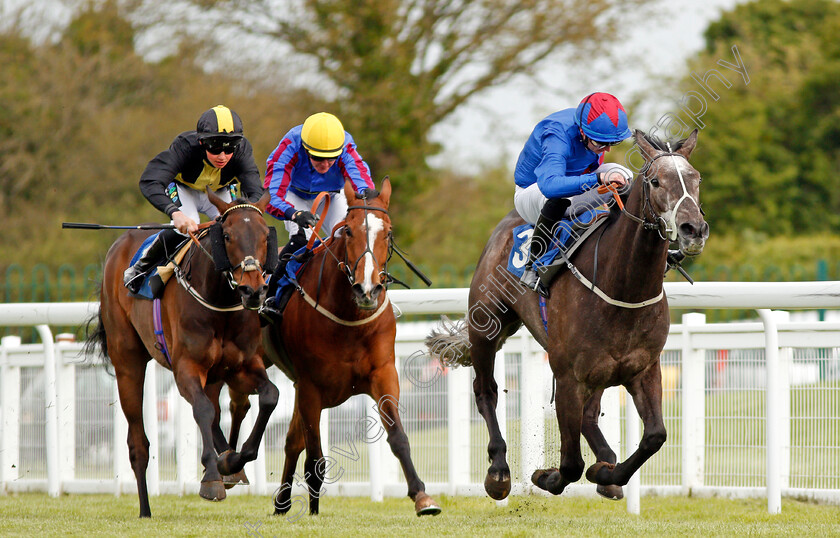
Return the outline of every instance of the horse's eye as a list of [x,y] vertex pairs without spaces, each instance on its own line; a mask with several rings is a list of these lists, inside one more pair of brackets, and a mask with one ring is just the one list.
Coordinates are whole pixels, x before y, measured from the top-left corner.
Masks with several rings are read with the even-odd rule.
[[347,237],[352,237],[352,234],[350,229],[349,228],[345,228],[344,232]]
[[657,188],[661,185],[659,185],[659,181],[657,178],[653,178],[650,180],[650,184],[655,188]]
[[229,233],[225,233],[224,236],[225,241],[229,242],[230,240],[230,235]]

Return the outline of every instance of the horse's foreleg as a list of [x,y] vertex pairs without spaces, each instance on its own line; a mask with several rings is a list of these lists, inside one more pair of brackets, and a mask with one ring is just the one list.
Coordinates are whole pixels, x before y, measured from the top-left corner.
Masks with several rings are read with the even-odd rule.
[[276,407],[279,397],[279,392],[275,385],[269,380],[260,358],[257,356],[257,362],[252,362],[253,368],[248,371],[242,371],[236,375],[235,382],[244,386],[256,386],[256,390],[259,395],[259,411],[252,432],[244,443],[241,452],[227,452],[219,458],[219,468],[222,473],[227,475],[237,473],[244,467],[245,463],[256,459],[260,443],[268,423],[270,414]]
[[392,452],[399,460],[408,485],[408,495],[415,503],[415,508],[417,516],[426,515],[437,515],[441,510],[439,506],[425,491],[425,485],[419,477],[411,459],[410,446],[399,416],[399,382],[396,370],[392,363],[374,373],[371,380],[371,395],[376,402],[382,423],[387,433],[387,440]]
[[[305,445],[302,420],[296,404],[286,437],[285,444],[285,459],[283,472],[281,480],[281,486],[277,491],[274,498],[275,515],[288,513],[291,509],[293,504],[291,496],[297,462],[300,454]],[[294,514],[295,518],[305,509],[305,502],[300,511]]]
[[219,401],[220,394],[223,383],[221,381],[213,384],[207,384],[205,387],[205,393],[213,404],[215,413],[212,425],[213,439],[215,449],[219,454],[231,449],[231,447],[224,435],[220,427],[220,417],[221,413]]
[[149,442],[145,432],[142,413],[143,391],[146,367],[146,361],[140,361],[132,362],[131,358],[119,360],[118,352],[111,347],[112,363],[121,365],[115,369],[121,406],[128,423],[128,443],[130,462],[135,475],[138,489],[140,512],[139,517],[151,517],[146,478],[146,474],[149,458]]
[[[607,442],[598,424],[601,408],[601,399],[603,395],[603,389],[599,389],[591,396],[584,406],[582,424],[582,434],[587,441],[598,462],[604,462],[614,465],[617,461],[616,455]],[[608,499],[617,500],[623,498],[623,492],[620,486],[599,484],[596,489],[597,493]]]
[[539,487],[556,495],[561,494],[567,485],[580,479],[584,468],[584,463],[580,449],[580,441],[583,407],[585,396],[582,392],[582,387],[570,376],[555,378],[556,394],[556,400],[555,405],[561,441],[561,460],[559,469],[545,469],[535,471],[532,476],[532,482]]
[[326,462],[323,457],[320,439],[320,419],[322,408],[322,401],[319,390],[315,387],[301,380],[298,383],[296,399],[296,409],[300,414],[306,451],[306,456],[304,464],[304,476],[308,491],[310,501],[309,506],[311,515],[319,514],[319,501],[324,492],[322,490],[326,467]]
[[632,475],[654,454],[661,448],[665,441],[667,436],[662,416],[661,401],[661,373],[658,359],[637,376],[626,386],[632,397],[637,410],[643,422],[644,429],[641,441],[637,450],[623,462],[613,466],[603,462],[597,463],[587,470],[587,479],[597,484],[607,485],[614,484],[623,486],[627,483]]
[[238,392],[229,387],[230,403],[231,425],[229,436],[229,442],[232,449],[236,448],[240,431],[241,425],[251,406],[248,394]]
[[474,391],[477,408],[484,419],[489,432],[488,455],[490,463],[484,484],[487,493],[492,499],[501,500],[509,495],[511,488],[510,470],[506,458],[506,443],[501,433],[496,412],[498,389],[493,373],[495,360],[495,343],[480,336],[475,339],[471,339],[472,345],[471,353],[475,372]]
[[[206,500],[219,501],[225,499],[226,495],[225,490],[217,464],[217,458],[213,443],[213,423],[215,416],[215,407],[204,391],[202,379],[198,376],[203,375],[193,363],[191,367],[184,365],[176,373],[176,382],[182,395],[192,405],[194,418],[199,428],[202,439],[202,451],[201,460],[205,469],[200,488],[200,496]],[[188,362],[186,358],[181,358],[179,365]]]

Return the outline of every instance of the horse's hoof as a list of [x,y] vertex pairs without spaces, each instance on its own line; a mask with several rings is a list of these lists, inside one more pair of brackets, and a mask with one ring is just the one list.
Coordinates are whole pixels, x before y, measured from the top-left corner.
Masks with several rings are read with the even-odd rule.
[[225,475],[233,475],[237,472],[233,470],[231,462],[231,457],[237,454],[232,449],[224,452],[217,457],[217,467],[220,474]]
[[596,492],[600,495],[608,499],[613,500],[621,500],[624,496],[622,487],[617,485],[598,485],[596,488]]
[[436,516],[441,512],[441,508],[437,504],[431,497],[424,492],[419,492],[415,498],[415,508],[417,517],[428,515]]
[[488,472],[484,482],[485,490],[489,496],[495,500],[503,500],[508,496],[511,490],[511,482],[509,473],[503,473],[499,472],[495,473]]
[[554,467],[550,469],[544,469],[535,471],[532,475],[531,481],[538,487],[554,495],[558,495],[562,494],[565,488],[570,483],[564,479],[560,471]]
[[612,470],[615,468],[615,464],[604,462],[597,462],[587,469],[586,474],[587,480],[596,484],[603,485],[611,485],[614,483],[611,479]]
[[200,491],[199,493],[201,498],[211,501],[220,501],[226,499],[226,493],[224,485],[221,480],[214,480],[216,481],[201,482]]
[[546,483],[548,476],[555,472],[559,472],[559,470],[555,468],[549,469],[541,469],[535,470],[532,475],[531,480],[533,484],[541,489],[548,491],[548,487]]
[[223,475],[222,480],[224,484],[226,489],[230,489],[237,485],[249,485],[250,483],[243,469],[240,471],[231,475]]

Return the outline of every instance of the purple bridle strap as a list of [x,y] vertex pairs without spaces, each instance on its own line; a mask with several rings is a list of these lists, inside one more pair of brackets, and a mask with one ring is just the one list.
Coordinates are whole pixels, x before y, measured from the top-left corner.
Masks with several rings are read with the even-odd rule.
[[170,367],[172,366],[171,360],[165,340],[163,332],[161,312],[161,302],[159,298],[153,300],[153,320],[154,332],[157,344],[157,348],[162,351]]

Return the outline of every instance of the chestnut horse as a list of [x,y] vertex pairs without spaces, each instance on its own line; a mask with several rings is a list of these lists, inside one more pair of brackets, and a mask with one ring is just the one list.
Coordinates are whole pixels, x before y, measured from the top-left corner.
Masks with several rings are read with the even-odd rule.
[[[137,481],[141,517],[151,517],[146,481],[149,442],[144,431],[142,408],[144,380],[148,361],[153,359],[173,372],[179,392],[192,405],[194,418],[199,427],[203,444],[201,459],[205,469],[199,496],[209,500],[223,500],[226,495],[221,476],[239,473],[246,462],[254,460],[269,417],[278,400],[279,390],[269,381],[258,347],[260,343],[260,322],[256,311],[262,304],[268,289],[261,268],[276,263],[276,256],[268,256],[269,229],[262,215],[270,198],[267,193],[255,205],[241,199],[229,204],[208,190],[209,199],[221,214],[212,225],[220,227],[193,243],[176,277],[167,283],[160,300],[164,345],[157,343],[153,318],[153,301],[131,297],[123,284],[123,272],[149,232],[131,231],[118,238],[106,255],[97,328],[87,342],[92,345],[98,344],[103,355],[108,356],[114,368],[122,408],[128,422],[128,443],[131,464]],[[259,394],[259,414],[252,432],[239,453],[231,451],[219,427],[214,406],[205,389],[213,393],[211,386],[223,382],[243,394]]]
[[[285,443],[285,461],[281,487],[275,497],[275,514],[287,513],[291,507],[291,490],[298,458],[302,450],[307,449],[304,466],[311,514],[319,513],[319,499],[326,469],[321,445],[319,425],[322,409],[337,406],[353,395],[368,394],[375,400],[392,451],[399,460],[408,484],[408,495],[414,501],[417,515],[437,514],[442,510],[428,494],[411,461],[409,444],[398,413],[400,387],[395,362],[396,320],[387,293],[386,263],[391,253],[391,223],[388,208],[391,192],[390,182],[386,177],[378,198],[358,199],[349,183],[345,183],[344,192],[349,204],[347,217],[338,237],[332,236],[315,250],[314,254],[297,277],[299,290],[291,295],[281,321],[263,328],[263,344],[267,357],[295,382],[296,392],[295,405]],[[287,350],[291,364],[285,363],[278,352],[281,347]]]
[[[489,466],[484,487],[489,496],[498,500],[510,494],[511,482],[505,445],[495,413],[498,387],[493,375],[495,358],[504,341],[523,324],[547,352],[555,383],[557,419],[561,437],[560,468],[536,470],[531,479],[537,487],[559,495],[568,484],[581,478],[584,467],[579,441],[582,432],[598,461],[587,470],[586,478],[598,485],[597,492],[611,499],[623,497],[621,487],[665,443],[666,433],[662,419],[660,356],[670,327],[669,311],[663,285],[669,241],[677,241],[685,255],[700,254],[710,231],[699,206],[700,175],[687,161],[696,144],[697,130],[671,147],[636,130],[635,139],[646,161],[641,173],[633,183],[623,209],[616,203],[606,221],[571,257],[572,267],[553,280],[547,305],[547,328],[541,319],[538,295],[523,288],[515,278],[504,276],[513,241],[512,230],[525,221],[513,210],[494,230],[479,261],[470,287],[468,323],[433,332],[426,341],[432,354],[451,364],[472,364],[475,370],[474,390],[477,407],[489,429]],[[620,464],[597,425],[603,389],[619,385],[626,387],[645,425],[639,448]]]

